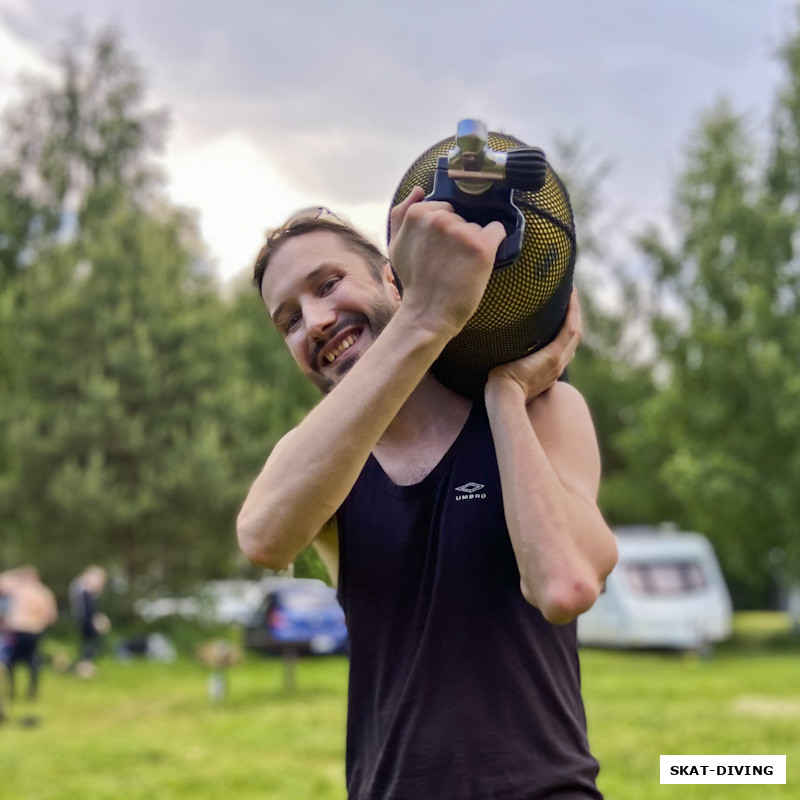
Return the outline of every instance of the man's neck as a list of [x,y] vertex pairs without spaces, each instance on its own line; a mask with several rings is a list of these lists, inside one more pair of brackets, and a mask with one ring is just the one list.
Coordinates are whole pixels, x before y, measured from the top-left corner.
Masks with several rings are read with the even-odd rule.
[[432,374],[428,373],[408,398],[376,445],[376,450],[407,446],[440,432],[447,437],[450,427],[459,432],[468,415],[472,404],[469,399],[444,386]]

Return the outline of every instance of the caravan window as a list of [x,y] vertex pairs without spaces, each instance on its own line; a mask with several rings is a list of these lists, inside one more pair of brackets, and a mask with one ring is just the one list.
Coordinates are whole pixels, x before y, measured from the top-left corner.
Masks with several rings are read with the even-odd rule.
[[695,591],[708,587],[708,580],[700,563],[692,561],[652,561],[650,562],[631,562],[624,565],[625,576],[632,589],[638,593],[654,595],[668,595]]

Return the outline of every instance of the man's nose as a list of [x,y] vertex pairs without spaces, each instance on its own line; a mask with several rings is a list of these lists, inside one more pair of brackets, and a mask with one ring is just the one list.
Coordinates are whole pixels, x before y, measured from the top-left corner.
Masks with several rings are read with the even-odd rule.
[[325,338],[327,329],[336,322],[336,315],[332,305],[319,297],[306,303],[303,309],[306,329],[308,336],[314,340],[318,340]]

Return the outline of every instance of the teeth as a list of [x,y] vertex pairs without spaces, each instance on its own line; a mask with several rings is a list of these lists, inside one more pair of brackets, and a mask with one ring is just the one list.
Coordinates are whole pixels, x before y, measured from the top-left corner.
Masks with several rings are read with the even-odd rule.
[[342,341],[338,347],[326,354],[325,358],[328,363],[332,363],[339,355],[355,343],[358,337],[358,334],[352,334]]

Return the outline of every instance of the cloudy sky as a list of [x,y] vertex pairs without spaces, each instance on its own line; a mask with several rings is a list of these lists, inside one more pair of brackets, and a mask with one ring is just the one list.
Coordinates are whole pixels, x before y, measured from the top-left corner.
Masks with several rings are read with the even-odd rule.
[[0,0],[0,105],[12,98],[19,70],[38,70],[76,18],[90,29],[115,24],[145,69],[151,104],[171,109],[172,127],[164,159],[172,199],[200,210],[201,230],[223,279],[249,267],[267,229],[279,223],[295,208],[322,203],[342,212],[382,244],[388,202],[400,177],[421,151],[453,132],[460,118],[474,117],[548,151],[559,137],[579,137],[587,153],[614,165],[603,186],[607,204],[632,230],[644,222],[664,219],[683,152],[701,113],[724,94],[757,125],[764,124],[781,73],[773,55],[794,18],[794,0],[603,0],[501,0],[492,4],[445,0],[290,0]]

